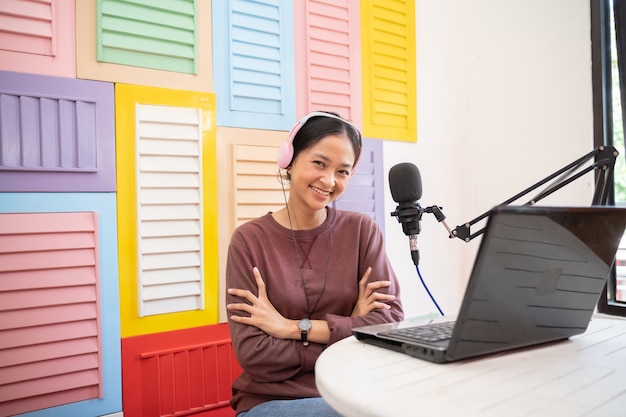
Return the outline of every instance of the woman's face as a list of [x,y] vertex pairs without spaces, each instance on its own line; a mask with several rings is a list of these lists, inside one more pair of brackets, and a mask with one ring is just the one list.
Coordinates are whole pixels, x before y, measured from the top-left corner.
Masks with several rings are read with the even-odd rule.
[[351,142],[346,135],[331,135],[325,137],[309,148],[302,150],[293,161],[289,170],[291,177],[290,200],[301,208],[308,208],[314,210],[322,209],[341,196],[348,184],[355,159],[355,155]]

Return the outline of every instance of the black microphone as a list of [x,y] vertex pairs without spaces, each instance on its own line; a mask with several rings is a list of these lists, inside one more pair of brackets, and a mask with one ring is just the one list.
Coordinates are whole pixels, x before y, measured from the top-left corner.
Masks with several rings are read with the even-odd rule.
[[389,177],[390,189],[393,200],[399,204],[391,215],[397,217],[398,221],[402,224],[403,231],[409,238],[411,256],[415,265],[419,265],[419,253],[417,241],[417,236],[420,232],[420,223],[422,215],[424,211],[417,201],[421,198],[422,190],[421,177],[418,169],[413,163],[401,163],[392,167],[389,172]]

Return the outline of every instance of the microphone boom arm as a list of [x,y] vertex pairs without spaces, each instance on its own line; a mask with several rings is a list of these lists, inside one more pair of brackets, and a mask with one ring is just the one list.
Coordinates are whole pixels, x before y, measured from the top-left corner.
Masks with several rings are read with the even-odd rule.
[[[508,205],[542,186],[557,177],[561,176],[530,200],[523,205],[533,205],[549,195],[593,170],[596,170],[596,183],[591,205],[606,205],[612,184],[615,161],[619,153],[613,146],[600,146],[592,151],[562,168],[500,204],[500,206]],[[471,226],[484,219],[493,212],[493,208],[468,222],[458,226],[452,231],[444,224],[448,230],[451,240],[456,237],[467,242],[484,233],[484,228],[471,234]],[[591,158],[595,158],[594,163],[580,171],[576,172]]]

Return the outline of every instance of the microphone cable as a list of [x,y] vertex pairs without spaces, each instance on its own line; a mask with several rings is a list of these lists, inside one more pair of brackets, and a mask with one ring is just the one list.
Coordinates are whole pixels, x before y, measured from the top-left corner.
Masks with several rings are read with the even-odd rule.
[[419,278],[425,290],[434,304],[438,311],[441,316],[445,316],[442,310],[432,294],[429,289],[422,276],[418,265],[416,265],[416,270]]

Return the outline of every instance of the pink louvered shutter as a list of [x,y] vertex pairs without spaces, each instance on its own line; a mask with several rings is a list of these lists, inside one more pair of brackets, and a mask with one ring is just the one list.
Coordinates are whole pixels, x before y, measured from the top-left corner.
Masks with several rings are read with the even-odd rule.
[[102,396],[102,374],[97,223],[97,215],[92,212],[71,213],[20,213],[0,214],[0,400],[0,415],[11,415]]
[[361,123],[361,57],[360,44],[359,2],[348,0],[308,0],[294,2],[294,16],[296,32],[295,40],[296,46],[295,50],[296,80],[298,113],[303,115],[311,111],[324,110],[334,111],[360,127]]
[[0,3],[0,21],[4,24],[0,25],[0,49],[9,50],[41,55],[55,56],[56,45],[54,41],[54,36],[56,29],[53,18],[55,9],[52,0],[36,1],[13,0]]
[[71,78],[76,77],[76,57],[75,0],[2,0],[0,4],[0,70],[60,76]]

